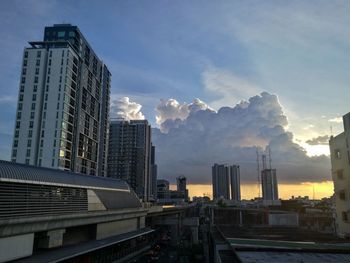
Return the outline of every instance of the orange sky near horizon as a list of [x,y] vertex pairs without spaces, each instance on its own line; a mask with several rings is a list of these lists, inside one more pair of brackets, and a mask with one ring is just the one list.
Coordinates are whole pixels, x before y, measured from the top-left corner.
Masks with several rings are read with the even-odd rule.
[[[292,184],[290,183],[280,183],[278,187],[279,194],[279,198],[284,199],[290,199],[294,195],[295,197],[300,196],[308,196],[311,200],[315,194],[315,199],[320,199],[324,197],[329,197],[333,195],[333,181],[326,181],[322,182],[305,182]],[[212,184],[188,184],[187,187],[189,191],[189,197],[207,195],[212,199]],[[257,184],[241,184],[241,198],[250,200],[259,195],[259,190]],[[175,190],[176,188],[175,184],[170,185],[170,189]]]

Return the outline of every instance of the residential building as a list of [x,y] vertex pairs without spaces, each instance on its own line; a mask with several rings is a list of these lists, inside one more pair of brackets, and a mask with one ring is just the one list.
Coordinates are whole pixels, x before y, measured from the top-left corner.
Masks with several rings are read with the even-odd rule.
[[229,167],[230,173],[230,177],[231,195],[231,199],[236,201],[240,201],[241,200],[240,183],[240,169],[239,165],[233,165]]
[[336,136],[331,136],[329,143],[330,149],[330,153],[332,168],[332,176],[334,184],[335,197],[336,215],[336,230],[339,236],[350,236],[350,112],[343,116],[344,133],[343,132]]
[[95,53],[78,28],[69,24],[59,24],[45,28],[43,41],[29,42],[30,47],[24,49],[17,108],[11,159],[14,162],[78,172],[91,175],[105,175],[108,134],[109,103],[111,74],[108,69]]
[[213,195],[213,199],[217,199],[222,198],[229,200],[230,198],[230,182],[229,171],[229,167],[223,164],[222,165],[216,164],[215,163],[213,167],[212,165],[212,175]]
[[151,193],[151,128],[147,120],[112,120],[110,124],[108,156],[108,177],[118,178],[126,181],[141,199],[149,202]]
[[188,191],[186,183],[187,180],[185,176],[180,176],[176,178],[177,182],[177,191],[183,193],[185,197],[185,199],[187,202],[189,198],[188,195]]
[[155,162],[155,147],[153,144],[151,147],[151,195],[153,200],[156,200],[157,198],[157,165]]

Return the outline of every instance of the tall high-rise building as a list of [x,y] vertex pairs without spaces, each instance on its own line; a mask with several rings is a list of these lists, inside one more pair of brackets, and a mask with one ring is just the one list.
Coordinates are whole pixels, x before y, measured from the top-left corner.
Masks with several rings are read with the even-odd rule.
[[15,162],[73,171],[93,175],[105,176],[108,133],[109,103],[111,75],[108,69],[98,57],[77,27],[69,24],[60,24],[45,28],[43,41],[29,42],[30,47],[24,49],[15,125],[11,160]]
[[334,191],[336,210],[336,228],[338,235],[343,236],[350,236],[350,112],[343,116],[344,133],[343,132],[336,136],[331,136],[329,143],[330,149],[330,153],[332,168],[332,176],[334,184]]
[[279,204],[278,193],[278,186],[276,174],[276,169],[268,168],[267,169],[266,162],[266,155],[262,155],[263,163],[263,169],[261,172],[262,193],[264,203],[267,205],[275,205]]
[[183,193],[185,201],[188,201],[189,199],[187,186],[187,182],[186,182],[187,180],[185,176],[180,176],[176,178],[177,182],[177,191]]
[[213,195],[213,199],[217,199],[222,198],[229,200],[240,201],[241,196],[240,195],[240,169],[239,165],[233,165],[229,166],[224,164],[215,164],[212,167],[212,175]]
[[147,120],[113,120],[110,124],[108,155],[108,177],[118,178],[127,181],[139,197],[146,201],[150,201],[151,189],[151,128]]
[[224,165],[214,164],[214,166],[212,166],[212,175],[213,195],[213,199],[220,199],[218,198],[230,199],[230,185],[229,170],[228,166]]
[[151,147],[151,193],[153,200],[157,200],[157,165],[155,162],[155,147],[153,144]]
[[231,165],[233,166],[229,166],[230,173],[230,177],[231,195],[231,199],[236,201],[240,201],[241,200],[240,183],[240,169],[239,165]]

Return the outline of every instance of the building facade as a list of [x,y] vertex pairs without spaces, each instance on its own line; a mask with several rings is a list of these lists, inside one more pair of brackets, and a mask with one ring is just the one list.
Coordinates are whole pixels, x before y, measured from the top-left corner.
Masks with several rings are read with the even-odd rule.
[[108,134],[109,102],[111,75],[108,69],[94,52],[78,28],[69,24],[59,24],[45,28],[43,41],[29,42],[31,47],[24,49],[15,125],[11,160],[15,162],[39,166],[55,168],[93,175],[105,175]]
[[239,165],[233,165],[229,167],[230,173],[230,177],[231,195],[231,199],[236,201],[240,201],[241,200],[240,183],[240,169]]
[[344,132],[336,136],[331,136],[329,143],[330,149],[330,153],[332,168],[332,177],[334,184],[334,191],[336,211],[336,228],[338,235],[343,236],[350,236],[350,112],[343,116]]
[[213,200],[217,199],[222,198],[229,200],[230,198],[230,184],[229,171],[229,167],[225,165],[214,164],[214,166],[212,166],[212,175],[213,195]]
[[151,147],[151,195],[153,200],[156,200],[157,198],[157,165],[155,162],[155,158],[156,156],[155,151],[155,147],[153,144]]
[[147,120],[113,120],[110,124],[108,155],[108,177],[118,178],[127,181],[128,183],[140,198],[146,201],[150,201],[151,191],[151,128]]
[[265,169],[261,171],[262,185],[262,192],[263,200],[278,200],[278,188],[276,174],[276,169]]

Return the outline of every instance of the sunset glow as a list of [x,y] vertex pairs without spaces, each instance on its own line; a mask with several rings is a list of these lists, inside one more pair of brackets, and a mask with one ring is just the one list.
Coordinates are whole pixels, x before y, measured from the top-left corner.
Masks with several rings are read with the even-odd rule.
[[[289,199],[293,196],[309,196],[310,199],[313,199],[313,194],[315,199],[320,199],[324,197],[330,197],[333,193],[333,181],[325,181],[323,182],[303,182],[299,184],[293,184],[279,183],[279,197],[282,199]],[[212,186],[207,184],[191,184],[187,185],[190,197],[197,196],[209,196],[212,200]],[[252,199],[258,196],[259,192],[258,185],[256,184],[241,184],[241,199]],[[176,189],[176,185],[170,185],[170,188],[174,190]]]

